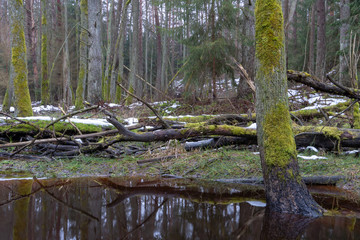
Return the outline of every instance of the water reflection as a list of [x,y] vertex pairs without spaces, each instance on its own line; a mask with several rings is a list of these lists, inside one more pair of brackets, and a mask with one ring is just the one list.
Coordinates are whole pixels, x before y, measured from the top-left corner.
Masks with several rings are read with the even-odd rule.
[[255,189],[233,189],[218,187],[202,187],[192,184],[186,184],[175,182],[144,181],[140,180],[128,181],[117,179],[97,178],[95,179],[46,180],[22,180],[0,182],[0,239],[360,239],[360,219],[348,217],[325,217],[317,219],[308,219],[290,215],[278,215],[266,213],[264,207],[259,207],[260,203],[248,198],[261,198],[259,191]]

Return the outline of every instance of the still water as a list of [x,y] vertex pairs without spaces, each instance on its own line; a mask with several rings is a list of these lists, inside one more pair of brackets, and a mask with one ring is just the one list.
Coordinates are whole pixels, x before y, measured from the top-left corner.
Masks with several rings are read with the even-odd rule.
[[317,188],[312,190],[318,195],[318,200],[328,208],[341,210],[342,216],[313,219],[303,218],[292,215],[280,215],[268,214],[265,210],[263,199],[263,192],[260,188],[244,186],[219,185],[210,183],[173,180],[151,180],[137,179],[127,180],[115,178],[85,178],[81,179],[43,180],[32,179],[22,180],[0,181],[0,239],[172,239],[301,239],[360,239],[360,214],[359,207],[349,201],[342,202],[343,193],[336,196],[321,196],[333,190]]

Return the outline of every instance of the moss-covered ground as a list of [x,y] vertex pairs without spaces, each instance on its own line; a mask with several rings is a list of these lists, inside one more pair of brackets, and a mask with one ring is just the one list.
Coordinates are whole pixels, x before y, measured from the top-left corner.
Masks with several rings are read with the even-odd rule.
[[[74,158],[65,158],[33,160],[11,159],[4,159],[0,161],[0,177],[22,177],[27,176],[46,177],[50,178],[57,177],[61,178],[68,177],[93,176],[159,176],[170,175],[189,178],[209,179],[207,180],[220,179],[249,178],[262,176],[260,161],[259,155],[247,150],[240,150],[233,147],[228,147],[215,150],[206,150],[187,152],[183,150],[181,146],[174,146],[163,152],[157,152],[147,153],[137,156],[126,155],[119,158],[109,158],[82,156]],[[348,155],[323,154],[319,153],[328,159],[305,160],[300,158],[298,159],[302,176],[328,176],[341,175],[347,177],[346,181],[339,183],[339,186],[352,190],[360,194],[360,170],[358,166],[360,165],[360,158]],[[165,157],[172,155],[177,157],[143,164],[137,164],[141,160]],[[305,153],[300,155],[311,155],[312,153]]]

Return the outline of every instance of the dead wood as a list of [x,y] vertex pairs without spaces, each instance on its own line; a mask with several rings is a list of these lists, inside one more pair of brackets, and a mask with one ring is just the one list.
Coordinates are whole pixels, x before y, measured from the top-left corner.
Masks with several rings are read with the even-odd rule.
[[332,85],[322,82],[316,77],[305,72],[296,71],[292,70],[288,70],[287,73],[287,77],[289,81],[294,81],[309,86],[318,91],[320,91],[332,94],[349,97],[350,98],[360,100],[360,96],[359,91],[354,89]]
[[151,163],[158,162],[170,159],[177,158],[180,156],[178,155],[170,155],[172,156],[167,156],[156,158],[149,159],[139,160],[138,159],[137,164],[142,165],[142,164]]

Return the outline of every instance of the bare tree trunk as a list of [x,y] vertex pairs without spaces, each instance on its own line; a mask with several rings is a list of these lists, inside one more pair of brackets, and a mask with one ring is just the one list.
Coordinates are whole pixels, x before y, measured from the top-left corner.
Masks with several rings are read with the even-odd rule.
[[321,79],[323,80],[325,78],[326,56],[326,26],[325,5],[325,0],[317,0],[316,4],[317,12],[317,43],[316,62],[316,66],[315,75]]
[[[138,53],[138,42],[139,20],[139,1],[133,1],[132,4],[132,11],[133,25],[132,40],[130,54],[130,70],[129,83],[128,88],[129,92],[134,93],[136,89],[135,90],[137,82],[136,76],[138,69],[138,60],[139,62]],[[131,105],[132,101],[132,97],[128,95],[126,103]]]
[[[157,49],[156,53],[157,57],[156,71],[156,81],[155,85],[157,89],[161,90],[161,76],[162,58],[161,60],[162,52],[162,46],[161,33],[159,17],[158,13],[158,9],[155,5],[154,8],[154,14],[156,30],[156,35],[157,41],[156,39],[157,45]],[[157,99],[160,100],[161,96],[158,92],[157,95]]]
[[35,25],[34,14],[34,0],[26,0],[26,4],[27,26],[27,30],[28,40],[30,51],[30,59],[31,64],[30,71],[33,79],[34,87],[34,94],[35,100],[39,100],[40,98],[38,72],[37,59],[36,49],[37,43],[37,29]]
[[340,44],[339,71],[339,75],[340,83],[344,86],[351,87],[351,80],[348,74],[348,66],[344,54],[345,56],[345,51],[349,46],[349,31],[350,25],[348,20],[350,17],[350,0],[341,0],[340,3],[340,19],[341,23],[340,30]]
[[113,22],[112,21],[114,13],[114,0],[110,0],[110,11],[108,15],[108,20],[107,25],[108,23],[107,30],[107,35],[106,54],[105,58],[106,58],[105,66],[105,70],[103,82],[103,94],[104,100],[109,101],[110,99],[110,87],[111,69],[110,69],[112,53],[112,26]]
[[101,16],[102,18],[101,9],[101,0],[88,0],[88,23],[90,36],[89,37],[89,43],[90,47],[89,54],[89,63],[88,88],[88,99],[90,103],[96,104],[102,100],[101,94],[102,92],[101,86],[102,74],[102,62],[101,39]]
[[313,4],[311,10],[311,21],[310,25],[309,44],[309,52],[307,70],[310,74],[315,74],[315,61],[314,57],[315,49],[315,33],[316,27],[315,29],[316,19],[315,14],[316,10],[316,6],[317,5]]
[[161,78],[161,85],[160,90],[165,90],[167,86],[167,79],[168,63],[167,58],[168,60],[168,43],[167,45],[168,40],[168,36],[167,31],[169,26],[168,22],[169,18],[169,4],[167,1],[165,4],[165,16],[164,20],[165,24],[165,31],[163,31],[162,50],[162,55]]
[[[138,20],[139,18],[138,25],[138,33],[137,40],[133,40],[136,41],[137,41],[138,47],[138,65],[137,74],[142,77],[144,76],[143,54],[143,49],[142,32],[142,16],[143,12],[142,11],[143,7],[142,4],[142,0],[139,0],[139,13]],[[142,97],[144,92],[143,91],[144,85],[142,81],[136,81],[136,91],[138,96]]]
[[64,103],[67,107],[72,105],[72,99],[71,82],[69,54],[69,49],[67,36],[68,34],[68,15],[67,4],[68,4],[67,0],[65,0],[64,5],[64,31],[65,39],[63,51],[63,101]]

